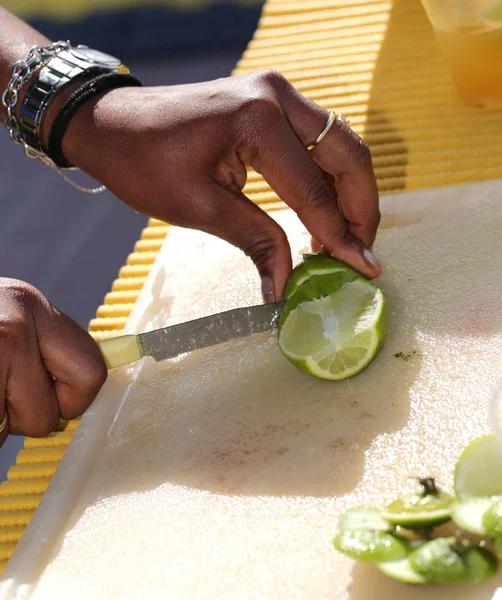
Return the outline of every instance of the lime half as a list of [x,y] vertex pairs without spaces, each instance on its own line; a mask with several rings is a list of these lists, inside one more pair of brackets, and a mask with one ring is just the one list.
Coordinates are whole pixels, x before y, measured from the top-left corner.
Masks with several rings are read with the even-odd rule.
[[460,455],[455,468],[454,483],[455,492],[460,500],[476,497],[502,496],[502,444],[492,435],[487,435],[476,439],[467,446]]
[[381,291],[372,283],[362,277],[344,284],[328,295],[303,301],[295,306],[288,305],[289,299],[285,305],[279,326],[278,344],[283,354],[299,369],[320,378],[331,380],[339,380],[348,378],[358,373],[367,367],[377,355],[385,341],[388,328],[388,316],[385,299]]

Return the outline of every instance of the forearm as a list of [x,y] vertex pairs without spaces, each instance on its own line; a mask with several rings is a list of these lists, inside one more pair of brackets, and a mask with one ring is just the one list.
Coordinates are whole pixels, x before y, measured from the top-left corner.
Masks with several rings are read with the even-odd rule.
[[[13,65],[19,60],[26,59],[28,55],[30,48],[35,45],[45,45],[50,43],[47,38],[10,13],[4,8],[0,7],[0,94],[5,90],[10,80]],[[0,116],[3,117],[5,113],[4,107],[0,104]]]

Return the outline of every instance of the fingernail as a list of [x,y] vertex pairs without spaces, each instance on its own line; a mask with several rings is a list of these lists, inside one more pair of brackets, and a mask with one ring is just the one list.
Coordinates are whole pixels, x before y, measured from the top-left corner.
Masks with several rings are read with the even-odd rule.
[[274,286],[272,278],[268,277],[263,277],[261,282],[262,288],[262,295],[265,303],[270,303],[275,302]]
[[364,249],[363,253],[363,257],[365,261],[370,267],[375,269],[379,269],[381,265],[371,250],[367,249]]

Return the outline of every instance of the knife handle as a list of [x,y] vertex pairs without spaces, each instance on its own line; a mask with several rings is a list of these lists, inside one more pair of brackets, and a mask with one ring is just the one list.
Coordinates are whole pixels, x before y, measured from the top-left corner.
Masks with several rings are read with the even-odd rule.
[[126,335],[99,341],[98,345],[106,364],[107,368],[111,369],[138,361],[143,357],[143,351],[137,335]]

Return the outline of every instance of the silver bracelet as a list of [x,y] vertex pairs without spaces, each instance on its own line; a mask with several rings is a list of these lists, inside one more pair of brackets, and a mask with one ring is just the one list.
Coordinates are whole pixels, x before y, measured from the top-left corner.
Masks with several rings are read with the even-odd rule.
[[6,110],[6,115],[3,122],[9,133],[10,138],[15,144],[22,145],[26,156],[31,159],[37,159],[47,166],[53,167],[61,177],[74,187],[84,192],[94,194],[104,191],[106,187],[89,188],[81,186],[70,179],[43,153],[36,150],[28,145],[23,135],[18,121],[14,113],[19,97],[19,90],[30,80],[34,73],[44,66],[55,56],[60,52],[71,48],[70,41],[60,41],[46,46],[32,46],[27,59],[16,62],[12,69],[10,82],[1,97],[2,104]]

